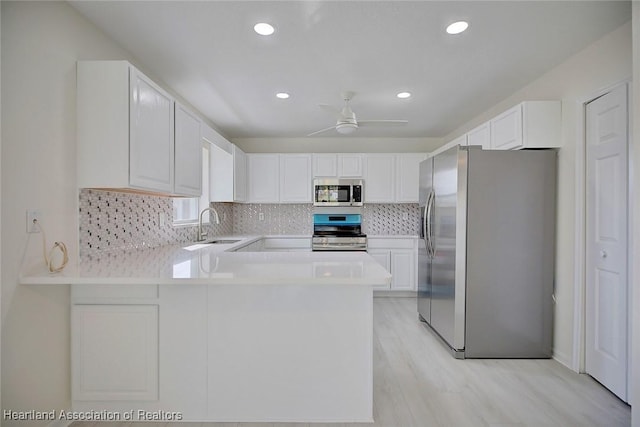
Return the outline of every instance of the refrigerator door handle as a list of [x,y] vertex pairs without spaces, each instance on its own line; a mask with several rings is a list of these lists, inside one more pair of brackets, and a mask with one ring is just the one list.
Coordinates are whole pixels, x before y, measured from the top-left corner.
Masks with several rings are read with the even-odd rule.
[[430,241],[432,257],[435,257],[436,251],[435,245],[434,226],[434,218],[435,196],[436,198],[435,192],[432,191],[431,203],[429,223],[429,241]]
[[435,195],[433,191],[431,191],[428,196],[424,221],[425,233],[425,243],[427,247],[427,251],[428,255],[432,258],[435,254],[433,249],[432,234],[432,211]]
[[427,197],[427,199],[422,219],[422,233],[420,237],[423,239],[426,247],[428,257],[429,256],[430,256],[428,236],[428,227],[427,222],[430,199],[431,194],[429,193]]

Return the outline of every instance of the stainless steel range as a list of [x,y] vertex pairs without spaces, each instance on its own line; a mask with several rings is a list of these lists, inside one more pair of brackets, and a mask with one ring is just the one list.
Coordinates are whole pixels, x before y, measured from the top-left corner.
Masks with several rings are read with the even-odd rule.
[[357,214],[349,213],[345,214],[333,213],[317,213],[313,215],[314,227],[314,234],[312,240],[312,251],[367,251],[367,240],[366,235],[361,232],[361,214]]

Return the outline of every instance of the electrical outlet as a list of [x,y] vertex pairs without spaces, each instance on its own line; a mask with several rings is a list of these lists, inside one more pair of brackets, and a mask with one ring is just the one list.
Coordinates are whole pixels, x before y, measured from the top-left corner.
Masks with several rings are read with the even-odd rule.
[[264,221],[264,213],[260,212],[258,216],[259,221]]
[[26,227],[27,233],[40,233],[40,228],[34,222],[41,222],[41,212],[38,210],[26,210]]
[[166,225],[166,216],[164,212],[160,212],[159,215],[159,226],[161,227],[165,227]]

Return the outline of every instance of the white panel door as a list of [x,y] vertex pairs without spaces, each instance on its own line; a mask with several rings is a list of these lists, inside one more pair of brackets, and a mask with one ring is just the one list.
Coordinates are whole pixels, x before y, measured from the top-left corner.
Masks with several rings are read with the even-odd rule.
[[[373,258],[382,266],[388,271],[391,272],[391,251],[383,249],[370,249],[366,252]],[[388,284],[386,285],[374,285],[373,288],[375,290],[390,290],[390,285]]]
[[364,187],[365,191],[364,200],[367,203],[393,203],[395,200],[394,192],[395,188],[395,156],[387,154],[370,154],[366,156],[366,170]]
[[337,154],[313,154],[313,177],[337,177],[338,173],[337,162]]
[[280,201],[284,203],[311,203],[312,201],[311,155],[309,154],[280,154]]
[[362,177],[363,173],[362,160],[362,155],[358,154],[338,154],[338,176],[350,178],[351,177]]
[[279,203],[279,154],[247,154],[248,184],[249,203]]
[[174,191],[176,194],[200,197],[202,193],[202,148],[200,124],[200,119],[182,106],[176,103],[175,108],[175,180]]
[[522,106],[521,104],[503,113],[490,121],[490,149],[505,150],[519,148],[523,146],[522,117]]
[[172,99],[166,92],[137,70],[132,67],[130,73],[130,174],[129,179],[131,186],[169,193],[173,192],[174,164],[174,103]]
[[419,164],[426,159],[427,155],[420,153],[415,154],[399,154],[396,158],[396,190],[395,201],[401,203],[418,203],[419,199]]
[[627,401],[628,312],[627,308],[628,288],[627,280],[628,192],[628,124],[627,87],[624,85],[586,105],[586,116],[587,207],[586,216],[587,225],[586,312],[586,371],[622,399]]
[[247,165],[246,154],[234,144],[233,149],[234,172],[233,173],[234,178],[233,185],[234,196],[233,197],[235,202],[245,202],[247,199]]
[[146,401],[158,399],[158,305],[73,305],[72,310],[73,361],[72,368],[72,399],[79,401],[104,401],[123,400]]
[[391,252],[391,270],[393,275],[391,285],[391,290],[416,290],[415,267],[415,260],[414,251],[410,250],[395,250]]
[[490,129],[489,122],[486,122],[470,131],[467,134],[467,146],[480,146],[484,149],[490,149]]

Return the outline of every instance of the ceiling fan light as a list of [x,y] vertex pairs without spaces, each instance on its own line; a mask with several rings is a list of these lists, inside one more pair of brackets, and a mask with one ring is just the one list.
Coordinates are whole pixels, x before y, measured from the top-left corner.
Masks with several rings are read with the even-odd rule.
[[345,134],[345,135],[353,133],[357,128],[357,125],[353,123],[341,123],[336,125],[336,131],[341,134]]

